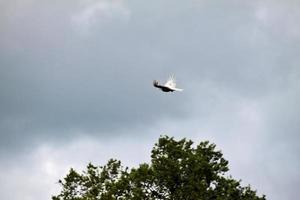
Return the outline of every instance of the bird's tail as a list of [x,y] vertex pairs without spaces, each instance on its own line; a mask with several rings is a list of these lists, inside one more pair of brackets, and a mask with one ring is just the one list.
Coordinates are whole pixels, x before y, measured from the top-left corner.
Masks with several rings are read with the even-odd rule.
[[176,91],[182,92],[183,90],[184,89],[174,88],[175,92]]

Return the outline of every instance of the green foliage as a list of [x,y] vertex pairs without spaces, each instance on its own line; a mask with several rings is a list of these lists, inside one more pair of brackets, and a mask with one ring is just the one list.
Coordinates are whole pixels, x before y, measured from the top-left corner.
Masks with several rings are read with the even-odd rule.
[[62,187],[61,193],[51,198],[54,200],[124,200],[223,200],[265,200],[265,196],[258,197],[255,191],[251,190],[250,186],[244,187],[240,186],[240,181],[235,180],[230,177],[225,177],[225,174],[228,170],[228,161],[225,160],[221,152],[215,150],[215,145],[206,141],[194,146],[192,141],[184,139],[177,141],[167,136],[164,136],[159,138],[152,151],[151,158],[151,164],[142,164],[137,168],[123,168],[120,161],[111,159],[105,166],[96,166],[88,164],[87,169],[81,175],[72,168],[64,179],[59,181]]

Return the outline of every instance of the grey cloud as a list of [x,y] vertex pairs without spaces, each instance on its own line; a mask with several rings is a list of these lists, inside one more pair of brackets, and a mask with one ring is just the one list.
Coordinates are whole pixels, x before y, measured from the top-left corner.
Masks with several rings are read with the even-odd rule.
[[[295,167],[299,166],[298,151],[299,114],[298,109],[300,71],[298,54],[300,50],[297,33],[289,30],[299,30],[297,24],[291,29],[300,7],[297,3],[293,3],[293,12],[288,12],[292,4],[288,0],[281,9],[278,2],[263,1],[263,5],[257,1],[242,4],[236,1],[217,2],[207,1],[156,1],[146,4],[140,1],[123,2],[125,11],[116,18],[109,18],[107,22],[98,19],[101,15],[96,15],[92,24],[82,29],[88,29],[88,33],[80,32],[80,25],[74,27],[74,17],[83,13],[86,8],[82,1],[49,2],[25,1],[13,3],[7,1],[2,3],[0,15],[0,92],[0,152],[1,164],[7,159],[17,160],[20,155],[32,155],[40,145],[46,143],[64,146],[75,140],[80,141],[83,135],[102,141],[125,137],[130,138],[138,138],[149,145],[162,133],[199,140],[206,139],[214,141],[224,152],[232,164],[233,174],[257,187],[260,192],[265,192],[274,200],[285,192],[276,189],[281,186],[288,190],[291,198],[297,195],[291,188],[299,182],[299,175],[294,174]],[[183,93],[165,95],[151,86],[153,79],[163,80],[173,73],[177,76],[178,84],[185,89]],[[286,183],[282,186],[276,178],[274,185],[270,180],[279,173],[276,165],[291,172],[287,174],[279,174]],[[261,8],[267,8],[267,18],[274,25],[270,26],[257,14]],[[288,153],[291,157],[285,160],[292,165],[284,165],[280,162]],[[286,16],[282,13],[288,14],[275,28],[278,16]],[[282,25],[290,34],[282,34]],[[263,167],[258,169],[255,163],[259,163]],[[136,144],[127,140],[127,144]],[[254,179],[260,177],[261,182]],[[119,18],[127,17],[126,21]],[[127,11],[131,15],[125,16]]]
[[[6,139],[15,141],[17,137],[24,139],[32,134],[36,136],[41,135],[51,129],[64,131],[70,129],[81,129],[94,132],[106,131],[110,129],[119,128],[152,121],[160,116],[169,116],[173,113],[183,114],[179,107],[175,107],[175,101],[169,101],[170,97],[163,97],[158,93],[153,93],[151,87],[152,81],[159,73],[154,66],[148,69],[143,67],[149,59],[138,42],[134,42],[130,35],[124,37],[120,34],[115,35],[113,26],[109,32],[98,30],[102,35],[99,40],[96,35],[86,40],[74,32],[70,32],[70,38],[63,33],[70,29],[54,25],[53,19],[47,15],[41,20],[41,24],[52,24],[53,28],[48,34],[49,38],[35,38],[39,46],[33,41],[27,41],[21,34],[16,37],[26,44],[24,48],[30,47],[22,52],[16,51],[6,53],[15,53],[18,58],[16,61],[13,56],[4,55],[6,62],[2,69],[2,104],[3,109],[1,125],[5,130],[3,143],[7,143]],[[52,38],[52,32],[62,32],[59,36],[67,39],[65,41],[61,40],[57,43],[56,38]],[[165,112],[156,112],[158,105],[157,100],[163,107]],[[30,28],[30,16],[26,22]],[[43,30],[38,35],[43,35]],[[55,43],[51,44],[53,39]]]

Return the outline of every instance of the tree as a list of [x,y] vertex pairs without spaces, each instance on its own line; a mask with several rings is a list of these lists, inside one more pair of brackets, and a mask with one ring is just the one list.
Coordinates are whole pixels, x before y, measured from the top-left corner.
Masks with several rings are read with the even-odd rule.
[[85,171],[81,174],[71,169],[64,179],[59,181],[62,187],[61,193],[51,198],[54,200],[114,200],[116,199],[125,200],[265,200],[265,196],[260,197],[249,186],[245,187],[240,186],[240,181],[236,181],[231,177],[226,177],[225,174],[228,170],[228,162],[223,158],[223,154],[219,151],[215,150],[215,144],[210,144],[208,141],[202,142],[195,147],[192,141],[184,139],[177,141],[172,137],[162,136],[155,145],[152,151],[150,164],[145,163],[136,168],[129,169],[122,166],[120,161],[110,159],[106,165],[102,166],[95,166],[90,163]]

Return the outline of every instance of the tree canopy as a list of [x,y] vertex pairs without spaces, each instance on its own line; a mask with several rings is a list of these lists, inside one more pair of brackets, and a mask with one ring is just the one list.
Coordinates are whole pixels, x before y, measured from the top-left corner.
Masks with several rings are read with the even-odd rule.
[[123,167],[120,161],[112,159],[108,161],[106,165],[102,166],[96,166],[92,164],[88,164],[86,170],[80,173],[71,168],[65,178],[58,181],[62,188],[60,193],[52,198],[52,200],[113,200],[117,199],[122,200],[223,200],[265,200],[265,196],[260,197],[248,186],[245,187],[241,186],[240,181],[234,180],[231,176],[227,176],[228,166],[228,161],[224,159],[221,151],[217,151],[215,144],[212,144],[207,141],[201,142],[195,146],[192,141],[184,139],[178,141],[171,137],[165,136],[161,136],[151,152],[151,164],[144,163],[135,168]]

